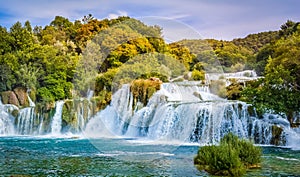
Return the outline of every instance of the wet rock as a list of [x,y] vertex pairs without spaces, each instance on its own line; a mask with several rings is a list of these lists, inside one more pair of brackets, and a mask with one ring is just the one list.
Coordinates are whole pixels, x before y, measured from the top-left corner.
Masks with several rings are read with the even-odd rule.
[[285,145],[286,143],[286,142],[283,135],[283,128],[279,126],[275,125],[273,125],[272,128],[272,135],[271,144],[278,146],[281,145]]
[[194,92],[193,95],[201,100],[203,100],[201,94],[198,92]]

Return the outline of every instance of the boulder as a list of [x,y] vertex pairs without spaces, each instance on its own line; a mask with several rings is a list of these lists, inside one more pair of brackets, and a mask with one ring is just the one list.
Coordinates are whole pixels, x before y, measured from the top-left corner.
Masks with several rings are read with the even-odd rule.
[[286,144],[286,141],[283,135],[283,128],[279,126],[275,125],[273,125],[272,128],[272,133],[271,144],[278,146],[281,145],[281,146]]
[[24,88],[19,87],[14,89],[14,93],[15,93],[19,101],[20,106],[24,107],[28,107],[29,106],[29,102],[27,92],[28,91]]
[[20,105],[19,101],[16,95],[13,91],[6,91],[1,93],[2,103],[5,104],[12,104],[18,106]]

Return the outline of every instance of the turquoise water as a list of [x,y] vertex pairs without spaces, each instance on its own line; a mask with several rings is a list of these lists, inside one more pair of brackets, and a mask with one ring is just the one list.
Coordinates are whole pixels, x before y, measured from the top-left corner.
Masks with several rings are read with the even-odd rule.
[[[173,145],[159,144],[143,143],[134,139],[95,139],[91,141],[87,139],[57,138],[33,137],[0,137],[0,175],[9,176],[21,175],[30,176],[209,176],[204,172],[200,172],[193,166],[193,158],[199,147],[192,145]],[[293,151],[287,148],[269,147],[263,147],[264,153],[262,167],[263,168],[249,171],[246,176],[300,176],[300,151]]]

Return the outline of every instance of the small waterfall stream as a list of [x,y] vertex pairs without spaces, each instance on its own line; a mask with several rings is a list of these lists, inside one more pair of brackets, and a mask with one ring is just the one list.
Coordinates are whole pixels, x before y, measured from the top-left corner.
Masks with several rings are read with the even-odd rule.
[[62,122],[62,111],[64,103],[64,101],[59,101],[57,102],[56,103],[55,114],[54,114],[51,125],[51,134],[53,135],[57,135],[61,134]]
[[28,107],[21,109],[19,114],[17,118],[17,130],[18,134],[22,135],[35,134],[34,131],[35,122],[35,117],[36,117],[34,109],[35,105],[29,96],[27,94],[27,96],[29,103],[29,107]]
[[12,105],[3,105],[1,99],[0,100],[0,136],[3,135],[10,135],[14,134],[14,132],[13,117],[7,112],[10,112],[15,109],[19,110],[18,109],[16,106]]

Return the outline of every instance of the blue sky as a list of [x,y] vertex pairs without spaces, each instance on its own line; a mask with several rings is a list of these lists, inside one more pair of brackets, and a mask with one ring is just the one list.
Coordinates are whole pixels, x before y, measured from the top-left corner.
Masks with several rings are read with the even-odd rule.
[[247,34],[279,29],[281,25],[289,19],[295,21],[300,21],[300,0],[294,0],[227,0],[225,1],[217,0],[144,0],[56,0],[0,0],[0,25],[8,28],[17,21],[24,22],[29,19],[33,26],[38,25],[47,25],[58,15],[66,17],[73,21],[77,19],[81,19],[84,15],[91,14],[98,19],[109,18],[115,18],[120,15],[143,19],[144,17],[151,16],[162,17],[172,19],[180,23],[185,24],[199,33],[204,38],[213,38],[227,40],[239,37],[245,37]]

